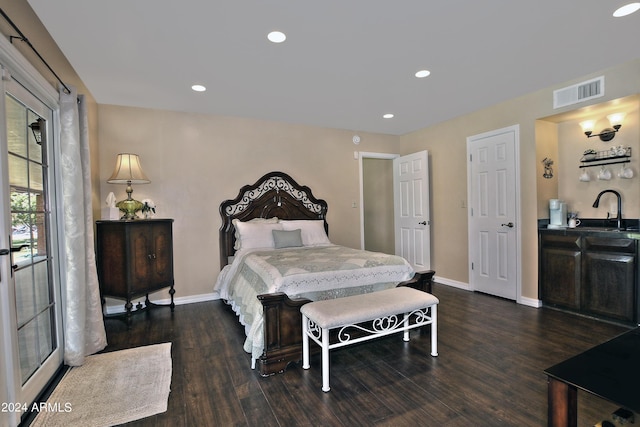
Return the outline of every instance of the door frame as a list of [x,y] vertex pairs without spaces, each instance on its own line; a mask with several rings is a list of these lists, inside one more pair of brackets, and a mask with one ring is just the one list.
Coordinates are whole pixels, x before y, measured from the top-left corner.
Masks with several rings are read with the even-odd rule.
[[[35,96],[52,111],[52,118],[49,129],[48,137],[53,146],[58,144],[57,127],[59,120],[59,95],[57,91],[15,47],[6,38],[0,38],[0,63],[3,67],[0,71],[3,80],[7,80],[12,77]],[[12,354],[5,354],[0,355],[0,378],[4,380],[4,384],[0,389],[0,402],[17,402],[17,396],[13,395],[16,386],[15,381],[15,362]],[[15,314],[10,307],[11,296],[8,287],[0,286],[0,342],[5,349],[10,348],[14,341],[10,335],[12,322],[10,316]],[[59,150],[52,149],[50,166],[52,170],[51,176],[55,176],[54,182],[50,183],[51,190],[60,194],[60,186],[59,171],[56,165],[59,161]],[[0,425],[8,425],[13,426],[19,424],[22,413],[16,412],[0,412]],[[60,210],[62,201],[57,199],[57,205],[50,205],[52,227],[59,227],[57,214]],[[3,277],[10,277],[11,271],[9,258],[1,257],[0,262],[0,273]],[[58,310],[61,310],[62,299],[60,293],[60,284],[57,277],[54,280],[54,290],[58,303]],[[62,329],[62,318],[58,328],[58,347],[62,355],[64,351],[64,343]],[[9,247],[8,230],[0,230],[0,247]],[[8,185],[0,176],[0,190],[8,201]],[[0,117],[0,132],[6,132],[6,122],[4,117]],[[55,251],[61,265],[59,246],[55,247],[53,240],[51,249]],[[0,153],[0,160],[3,164],[7,164],[6,153]],[[31,387],[35,385],[30,379],[24,387]],[[8,218],[8,212],[1,213]],[[58,245],[62,244],[58,236]],[[62,275],[62,271],[54,274]],[[63,362],[60,358],[60,367]],[[6,134],[1,137],[6,139]],[[3,101],[5,95],[3,90]],[[31,402],[20,402],[28,404]]]
[[[516,251],[516,303],[523,304],[522,289],[522,226],[521,203],[521,190],[520,167],[521,160],[520,153],[520,124],[510,126],[467,137],[467,206],[472,207],[473,195],[472,167],[470,159],[471,151],[470,147],[473,142],[482,139],[506,133],[513,133],[515,138],[514,145],[514,161],[515,191]],[[469,261],[473,260],[472,254],[472,249],[477,242],[474,239],[471,225],[472,217],[470,207],[468,210],[468,251]],[[471,262],[469,262],[468,271],[470,290],[475,291],[476,287]]]
[[360,241],[361,249],[364,250],[365,246],[364,214],[364,183],[363,158],[390,160],[392,160],[401,156],[399,154],[370,152],[355,152],[359,163],[359,184],[360,196],[359,205],[360,227]]

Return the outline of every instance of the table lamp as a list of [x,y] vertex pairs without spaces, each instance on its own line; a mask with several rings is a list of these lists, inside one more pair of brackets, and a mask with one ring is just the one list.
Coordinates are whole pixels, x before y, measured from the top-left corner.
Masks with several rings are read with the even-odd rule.
[[111,176],[106,182],[116,184],[126,184],[127,199],[121,201],[115,204],[124,214],[120,219],[127,220],[137,219],[136,212],[143,208],[143,204],[139,201],[132,199],[131,195],[133,191],[132,184],[146,184],[150,182],[142,170],[139,157],[135,154],[125,153],[121,153],[117,155],[115,168]]

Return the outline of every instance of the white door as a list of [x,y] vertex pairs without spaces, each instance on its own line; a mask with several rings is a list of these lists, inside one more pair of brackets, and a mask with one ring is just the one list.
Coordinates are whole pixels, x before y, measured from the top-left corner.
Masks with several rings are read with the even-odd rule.
[[467,150],[469,161],[468,185],[469,231],[470,284],[472,289],[516,301],[519,288],[519,279],[517,273],[519,255],[517,187],[518,175],[516,170],[519,128],[515,126],[467,138]]
[[[0,254],[0,338],[3,355],[0,359],[0,378],[3,389],[3,402],[14,405],[4,408],[0,418],[0,425],[16,425],[27,406],[33,402],[62,364],[61,308],[59,302],[59,270],[56,258],[56,227],[52,207],[54,203],[54,175],[51,164],[54,150],[51,143],[53,111],[14,79],[2,79],[0,86],[4,89],[0,103],[0,190]],[[36,138],[36,129],[44,136],[39,142]]]
[[404,257],[413,267],[417,271],[430,270],[430,227],[428,151],[422,151],[393,159],[394,181],[394,211],[396,255]]

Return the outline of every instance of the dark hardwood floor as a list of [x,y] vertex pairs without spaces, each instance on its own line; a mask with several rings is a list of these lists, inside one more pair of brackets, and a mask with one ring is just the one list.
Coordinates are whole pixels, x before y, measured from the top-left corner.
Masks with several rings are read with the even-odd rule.
[[[310,371],[293,364],[284,374],[263,378],[250,369],[250,358],[242,349],[244,333],[231,309],[220,301],[177,306],[173,314],[167,309],[159,309],[135,316],[130,331],[118,320],[107,320],[108,351],[172,341],[173,376],[167,412],[131,423],[136,426],[320,426],[542,426],[547,424],[547,385],[543,369],[629,330],[623,327],[548,309],[535,309],[497,298],[436,284],[433,292],[439,299],[438,358],[430,357],[429,331],[411,331],[411,341],[405,344],[399,334],[333,351],[331,358],[331,392],[321,392],[320,355],[312,356]],[[618,408],[580,391],[579,396],[579,426],[591,426]]]

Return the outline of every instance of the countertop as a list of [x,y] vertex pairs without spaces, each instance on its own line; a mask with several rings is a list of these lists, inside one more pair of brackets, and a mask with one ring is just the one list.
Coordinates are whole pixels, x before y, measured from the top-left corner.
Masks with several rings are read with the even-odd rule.
[[636,219],[622,219],[622,229],[617,229],[615,220],[599,219],[580,219],[581,224],[574,228],[547,228],[548,220],[544,219],[538,221],[538,226],[539,232],[550,233],[548,234],[570,235],[578,233],[583,235],[592,236],[596,236],[608,238],[628,238],[640,240],[640,220]]

